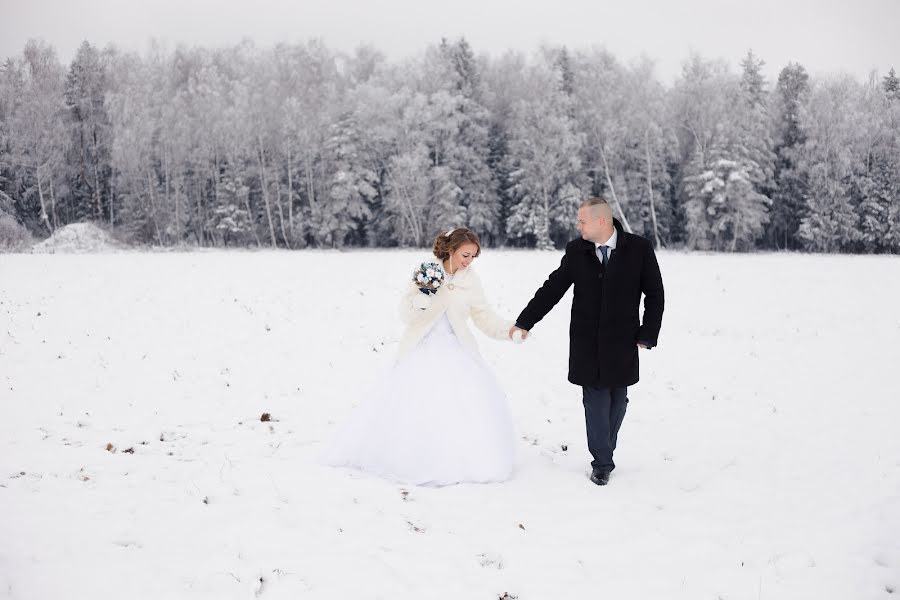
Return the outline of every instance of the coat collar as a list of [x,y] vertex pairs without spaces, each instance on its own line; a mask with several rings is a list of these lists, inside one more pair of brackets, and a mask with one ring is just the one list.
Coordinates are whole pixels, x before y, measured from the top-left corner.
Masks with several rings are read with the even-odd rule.
[[472,273],[473,266],[471,265],[465,269],[459,270],[453,275],[452,282],[456,285],[466,285],[470,278],[470,274]]

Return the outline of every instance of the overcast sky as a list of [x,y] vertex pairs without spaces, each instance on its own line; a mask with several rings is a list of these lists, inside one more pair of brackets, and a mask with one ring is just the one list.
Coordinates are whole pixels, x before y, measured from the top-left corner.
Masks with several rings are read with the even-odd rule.
[[706,57],[723,57],[735,67],[749,48],[766,61],[770,79],[789,61],[801,62],[812,74],[847,72],[863,79],[873,68],[884,74],[892,65],[900,71],[900,0],[761,0],[737,2],[730,0],[562,0],[539,2],[500,0],[323,0],[0,0],[0,58],[20,53],[29,37],[42,38],[55,46],[61,59],[68,62],[83,39],[100,46],[112,43],[122,49],[144,51],[151,36],[174,48],[179,42],[210,47],[234,44],[246,36],[261,46],[319,38],[333,48],[349,51],[361,43],[371,43],[392,58],[414,55],[441,38],[467,37],[476,52],[497,55],[510,48],[533,52],[542,43],[565,44],[571,48],[604,45],[625,61],[644,54],[656,60],[661,79],[669,82],[680,70],[680,64],[693,49]]

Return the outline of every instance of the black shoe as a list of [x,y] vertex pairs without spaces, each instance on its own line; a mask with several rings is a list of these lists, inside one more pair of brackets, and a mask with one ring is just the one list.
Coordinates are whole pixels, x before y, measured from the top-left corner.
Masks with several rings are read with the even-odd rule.
[[610,471],[602,469],[598,469],[594,468],[590,476],[590,480],[594,483],[598,485],[606,485],[609,481]]

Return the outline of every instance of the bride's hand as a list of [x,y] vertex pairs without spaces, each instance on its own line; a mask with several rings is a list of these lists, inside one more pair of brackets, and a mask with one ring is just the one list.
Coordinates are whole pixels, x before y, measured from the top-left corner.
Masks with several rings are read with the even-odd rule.
[[[509,336],[511,340],[515,343],[519,343],[523,342],[527,339],[529,332],[520,328],[514,326],[509,329]],[[516,332],[520,332],[518,336]]]

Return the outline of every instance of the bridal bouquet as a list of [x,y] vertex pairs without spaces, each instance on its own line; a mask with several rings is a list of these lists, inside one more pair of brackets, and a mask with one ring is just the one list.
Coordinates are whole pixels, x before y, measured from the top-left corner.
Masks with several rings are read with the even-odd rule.
[[434,294],[443,284],[445,278],[445,274],[441,265],[436,262],[424,262],[413,272],[413,281],[417,286],[419,291],[427,295]]

